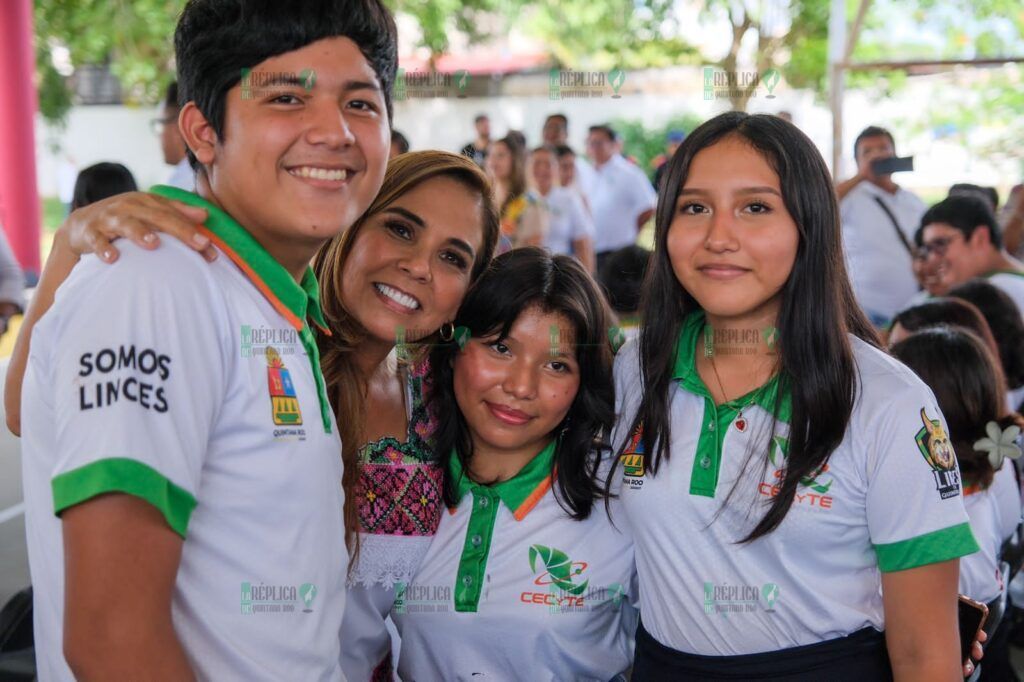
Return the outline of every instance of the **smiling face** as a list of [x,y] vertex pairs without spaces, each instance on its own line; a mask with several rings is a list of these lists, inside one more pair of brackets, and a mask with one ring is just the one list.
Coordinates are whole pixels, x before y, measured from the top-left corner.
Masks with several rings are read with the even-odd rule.
[[[456,401],[472,436],[474,457],[514,457],[528,460],[547,445],[568,413],[580,386],[580,369],[571,340],[574,336],[570,322],[561,314],[543,312],[536,308],[528,308],[515,320],[506,339],[472,337],[454,361],[453,384]],[[552,327],[560,330],[558,347],[552,348]]]
[[667,236],[667,252],[676,278],[706,312],[721,321],[774,317],[778,311],[780,293],[793,267],[799,241],[798,230],[783,201],[778,177],[765,158],[738,136],[729,136],[695,154],[690,165]]
[[976,229],[968,239],[964,233],[949,224],[940,222],[927,224],[922,231],[922,250],[925,256],[924,266],[937,272],[942,286],[946,290],[986,273],[986,251],[991,251],[991,246],[986,237],[987,230]]
[[407,341],[414,341],[436,331],[442,324],[452,320],[469,286],[473,265],[483,246],[482,199],[456,180],[440,175],[424,181],[401,196],[381,212],[369,217],[361,227],[343,267],[341,294],[342,305],[369,334],[379,342],[394,344],[400,327]]
[[[181,126],[186,139],[207,172],[202,191],[243,225],[271,254],[294,273],[301,272],[319,245],[352,225],[367,208],[382,184],[389,147],[390,133],[384,98],[374,71],[354,42],[347,38],[337,37],[316,41],[300,49],[270,58],[252,68],[251,87],[244,92],[238,83],[226,95],[224,133],[220,140],[193,102],[186,104]],[[281,83],[283,73],[295,76],[290,82]],[[302,73],[315,73],[315,78],[300,78]],[[258,86],[273,78],[273,85]]]

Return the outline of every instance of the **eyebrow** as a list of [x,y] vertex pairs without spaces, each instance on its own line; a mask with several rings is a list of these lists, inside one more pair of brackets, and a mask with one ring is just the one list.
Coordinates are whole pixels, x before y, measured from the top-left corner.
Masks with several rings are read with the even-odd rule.
[[351,92],[361,90],[371,90],[377,92],[381,92],[381,88],[379,84],[373,81],[353,80],[349,80],[344,83],[342,87],[342,92]]
[[[775,188],[767,186],[756,186],[752,187],[748,187],[737,190],[737,194],[745,195],[746,194],[757,194],[768,193],[781,197],[781,193]],[[690,195],[703,195],[710,194],[710,191],[702,189],[687,189],[685,188],[680,191],[679,196]]]
[[[392,213],[400,215],[421,228],[426,229],[427,225],[419,215],[409,210],[399,206],[391,206],[381,211],[384,213]],[[448,238],[447,243],[456,248],[464,252],[471,260],[475,258],[475,251],[471,245],[463,240],[455,238]]]

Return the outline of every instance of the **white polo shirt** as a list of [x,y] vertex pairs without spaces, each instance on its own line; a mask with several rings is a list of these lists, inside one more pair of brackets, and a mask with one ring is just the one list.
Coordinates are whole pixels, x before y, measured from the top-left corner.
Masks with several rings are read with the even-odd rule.
[[595,226],[595,253],[609,252],[634,244],[638,235],[637,219],[643,212],[656,207],[657,195],[643,171],[620,155],[616,154],[601,167],[593,169],[593,178],[585,187]]
[[848,268],[856,297],[862,308],[872,316],[891,319],[919,289],[912,271],[911,256],[899,239],[890,219],[876,201],[876,197],[881,199],[896,218],[908,243],[913,244],[913,236],[926,209],[925,205],[916,195],[902,188],[892,195],[868,181],[862,181],[845,196],[840,205],[843,238]]
[[619,419],[612,444],[629,443],[616,476],[622,480],[622,501],[635,546],[644,627],[659,643],[677,650],[702,655],[740,655],[785,649],[849,635],[866,627],[884,630],[880,572],[901,570],[963,556],[978,550],[965,514],[956,459],[929,445],[929,429],[939,439],[942,419],[931,391],[907,368],[859,339],[851,339],[859,378],[858,396],[847,433],[821,473],[804,481],[787,516],[775,531],[750,543],[738,544],[763,516],[776,490],[788,447],[789,400],[785,398],[767,463],[763,454],[768,439],[779,382],[776,378],[752,393],[717,407],[695,369],[695,345],[704,323],[703,312],[688,316],[679,340],[670,407],[672,455],[653,476],[641,443],[627,432],[639,406],[642,391],[636,342],[628,345],[617,356],[615,369]]
[[153,192],[208,209],[206,229],[222,256],[211,265],[175,239],[166,239],[155,252],[146,252],[125,239],[115,265],[87,256],[58,291],[54,305],[34,330],[22,399],[24,493],[29,554],[35,597],[34,621],[39,676],[45,680],[73,680],[63,655],[64,563],[60,512],[104,493],[127,493],[152,504],[184,541],[173,595],[172,616],[176,633],[199,679],[340,679],[338,634],[344,605],[346,567],[340,442],[319,368],[319,358],[307,317],[323,325],[315,277],[308,269],[300,285],[231,217],[190,192],[159,186]]
[[417,575],[410,584],[399,587],[392,615],[402,639],[398,673],[402,680],[608,680],[629,667],[632,659],[636,593],[632,543],[622,530],[623,516],[613,501],[612,514],[619,528],[612,526],[602,502],[596,502],[589,518],[579,521],[571,519],[551,491],[554,442],[511,479],[493,486],[476,485],[464,475],[456,457],[451,457],[451,473],[458,482],[459,507],[445,514]]
[[573,242],[586,238],[594,239],[595,231],[593,220],[587,212],[579,195],[570,189],[555,186],[543,198],[549,211],[549,223],[543,246],[555,254],[573,255]]

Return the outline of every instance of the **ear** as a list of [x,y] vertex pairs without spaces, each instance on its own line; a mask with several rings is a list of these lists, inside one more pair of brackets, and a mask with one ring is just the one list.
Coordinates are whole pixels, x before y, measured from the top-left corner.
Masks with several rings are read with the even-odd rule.
[[987,246],[991,245],[991,233],[990,228],[986,225],[979,225],[974,228],[970,238],[971,245],[976,247],[981,246]]
[[179,129],[187,146],[193,153],[199,162],[205,166],[212,164],[215,156],[215,149],[218,139],[213,127],[198,108],[193,101],[189,101],[182,108],[179,114],[178,121]]

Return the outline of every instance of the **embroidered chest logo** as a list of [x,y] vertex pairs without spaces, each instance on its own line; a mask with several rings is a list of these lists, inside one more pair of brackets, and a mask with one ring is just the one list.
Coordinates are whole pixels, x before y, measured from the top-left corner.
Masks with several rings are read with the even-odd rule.
[[559,608],[584,606],[584,594],[589,584],[589,580],[578,581],[577,577],[583,574],[589,565],[585,562],[573,562],[565,552],[555,548],[535,544],[530,546],[528,555],[531,572],[536,574],[534,585],[548,588],[548,592],[523,592],[520,596],[520,602],[545,605]]
[[274,347],[268,346],[265,353],[268,366],[267,373],[269,393],[271,398],[273,419],[275,425],[286,425],[293,426],[302,424],[302,417],[295,389],[290,372],[286,367],[279,353]]
[[[827,510],[832,508],[834,499],[829,493],[835,478],[827,478],[823,476],[829,471],[829,465],[826,463],[808,476],[802,478],[792,504]],[[769,449],[769,461],[774,469],[770,475],[772,482],[759,482],[758,491],[761,496],[771,498],[779,494],[785,474],[784,468],[789,446],[788,438],[776,435],[772,437]]]
[[623,484],[632,488],[642,488],[645,472],[645,455],[642,440],[642,425],[635,431],[619,459],[623,469]]
[[923,426],[915,436],[915,440],[922,455],[931,468],[941,498],[946,499],[958,496],[960,492],[960,478],[956,466],[956,461],[954,452],[947,435],[940,421],[931,419],[927,415],[923,406],[920,411]]

